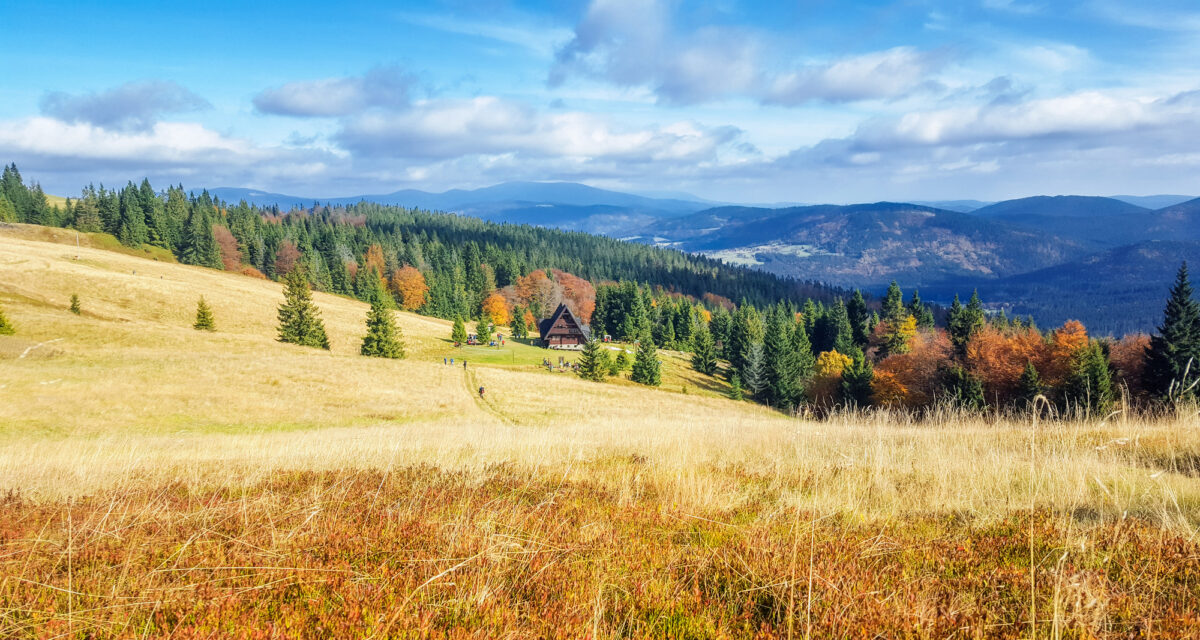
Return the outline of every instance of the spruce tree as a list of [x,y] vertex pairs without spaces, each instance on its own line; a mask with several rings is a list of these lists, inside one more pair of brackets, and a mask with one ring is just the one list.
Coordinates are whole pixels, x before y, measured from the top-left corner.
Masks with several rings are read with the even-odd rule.
[[1071,371],[1064,386],[1064,399],[1075,406],[1086,407],[1091,412],[1106,413],[1111,407],[1113,399],[1112,385],[1108,359],[1105,355],[1099,342],[1093,341],[1074,357]]
[[81,315],[81,307],[80,300],[77,294],[73,293],[70,299],[69,311],[77,315]]
[[766,382],[765,387],[767,401],[775,406],[783,408],[790,407],[798,401],[800,393],[800,360],[795,352],[791,332],[795,324],[783,309],[777,307],[770,312],[764,336],[764,351]]
[[986,402],[981,381],[970,373],[965,368],[958,366],[952,366],[943,372],[942,381],[943,392],[948,400],[957,407],[970,411],[982,411],[986,406]]
[[741,382],[740,376],[736,373],[731,376],[729,396],[731,399],[740,401],[744,399],[744,391]]
[[618,354],[614,361],[614,366],[618,372],[626,370],[631,367],[631,363],[628,354],[623,348]]
[[195,323],[193,325],[193,329],[207,331],[215,331],[215,320],[211,309],[202,296],[198,300]]
[[3,308],[0,308],[0,335],[11,335],[15,334],[15,326],[8,319],[4,313]]
[[872,383],[874,378],[873,366],[870,361],[860,353],[855,355],[851,366],[842,372],[841,394],[844,401],[857,407],[864,408],[871,406],[873,399]]
[[866,348],[869,340],[869,331],[868,327],[870,316],[865,300],[860,290],[856,290],[847,307],[847,314],[850,322],[853,341],[861,348]]
[[1179,399],[1185,396],[1196,397],[1195,388],[1188,393],[1188,387],[1200,377],[1200,306],[1194,297],[1186,262],[1181,265],[1164,311],[1164,320],[1145,352],[1145,365],[1143,379],[1145,388],[1160,399]]
[[742,381],[745,391],[752,396],[760,394],[764,389],[767,383],[763,352],[763,343],[757,341],[750,344],[741,373]]
[[1041,395],[1046,391],[1041,382],[1039,374],[1032,361],[1028,361],[1026,367],[1019,379],[1015,400],[1018,407],[1025,409],[1031,408],[1037,396]]
[[478,341],[482,344],[486,344],[490,341],[492,334],[492,323],[490,318],[485,314],[480,317],[476,324],[476,336]]
[[651,386],[659,386],[661,382],[661,366],[657,356],[657,350],[651,337],[647,331],[641,336],[631,373],[631,380],[638,383]]
[[524,317],[524,313],[522,309],[518,307],[513,310],[513,317],[510,324],[512,329],[513,338],[523,339],[528,337],[528,329]]
[[453,342],[461,344],[466,342],[468,338],[464,324],[461,316],[456,316],[454,322],[452,330],[451,339]]
[[952,343],[959,357],[965,357],[967,344],[970,340],[985,324],[985,315],[977,291],[975,291],[969,301],[968,305],[964,307],[956,295],[948,316],[948,331]]
[[709,375],[715,374],[717,369],[717,361],[712,334],[704,324],[700,323],[693,331],[692,341],[693,345],[692,366],[697,371]]
[[311,290],[302,268],[297,266],[285,277],[285,301],[278,309],[279,326],[277,339],[281,342],[326,349],[330,347],[323,323],[319,311],[313,302]]
[[400,328],[396,325],[392,313],[392,299],[385,289],[378,275],[372,274],[377,283],[375,292],[371,297],[371,304],[366,321],[367,334],[363,338],[360,350],[361,355],[396,359],[403,358],[405,354]]
[[604,380],[608,372],[608,363],[604,357],[603,348],[598,340],[590,339],[585,344],[578,361],[578,374],[581,378],[599,382]]
[[935,319],[933,314],[929,307],[922,302],[918,290],[914,289],[913,295],[908,307],[909,312],[916,320],[918,327],[930,329],[935,326]]
[[895,323],[902,320],[906,312],[903,302],[903,295],[897,281],[893,280],[890,284],[886,293],[882,308],[882,321]]
[[11,201],[2,193],[0,193],[0,222],[18,222],[18,215],[15,207]]

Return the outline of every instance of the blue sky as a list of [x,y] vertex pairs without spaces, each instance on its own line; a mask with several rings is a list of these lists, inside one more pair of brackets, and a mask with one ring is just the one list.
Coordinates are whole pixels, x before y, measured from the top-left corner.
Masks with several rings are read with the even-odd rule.
[[0,161],[13,162],[52,192],[72,196],[88,181],[121,184],[147,175],[155,185],[239,186],[313,196],[478,187],[508,180],[568,180],[632,191],[683,191],[725,201],[855,202],[888,199],[996,199],[1037,194],[1200,193],[1200,8],[1192,1],[907,0],[778,2],[611,0],[544,2],[376,2],[344,7],[325,2],[114,2],[0,2]]

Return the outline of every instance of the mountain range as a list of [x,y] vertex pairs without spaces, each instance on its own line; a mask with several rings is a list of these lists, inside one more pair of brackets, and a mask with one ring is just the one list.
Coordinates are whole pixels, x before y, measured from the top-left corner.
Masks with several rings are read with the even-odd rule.
[[499,222],[539,225],[595,233],[695,252],[787,276],[879,292],[894,278],[906,288],[919,287],[927,300],[946,303],[956,294],[965,296],[977,288],[991,308],[1032,315],[1045,326],[1076,318],[1101,334],[1153,330],[1174,271],[1182,259],[1200,263],[1200,198],[1177,195],[1135,196],[1039,196],[996,202],[967,200],[827,205],[779,204],[752,206],[713,202],[683,193],[633,194],[562,182],[513,182],[472,190],[457,189],[436,193],[414,190],[339,198],[305,198],[245,189],[217,188],[209,192],[220,199],[289,209],[319,203],[342,205],[365,201],[453,212]]

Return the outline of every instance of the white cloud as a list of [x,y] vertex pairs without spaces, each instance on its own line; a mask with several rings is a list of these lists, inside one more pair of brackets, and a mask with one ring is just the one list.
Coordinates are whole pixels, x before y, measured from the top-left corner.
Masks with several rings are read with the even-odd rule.
[[562,85],[571,75],[598,78],[620,86],[646,86],[653,90],[663,103],[686,105],[727,98],[748,98],[772,104],[795,106],[814,101],[845,102],[903,96],[931,82],[933,73],[943,64],[942,56],[904,46],[791,67],[778,67],[763,50],[770,39],[766,34],[725,26],[709,26],[678,34],[672,22],[673,3],[662,0],[593,0],[570,42],[560,49],[549,79],[552,87]]
[[175,82],[152,81],[130,82],[104,91],[85,94],[73,95],[62,92],[51,92],[44,95],[39,104],[42,114],[70,122],[88,123],[104,127],[126,130],[144,130],[150,128],[161,114],[203,110],[212,108],[208,102]]
[[343,77],[294,82],[262,91],[252,100],[258,111],[269,114],[306,117],[327,117],[347,115],[371,108],[405,108],[409,102],[409,92],[416,81],[415,76],[395,67],[384,67],[371,70],[361,76]]

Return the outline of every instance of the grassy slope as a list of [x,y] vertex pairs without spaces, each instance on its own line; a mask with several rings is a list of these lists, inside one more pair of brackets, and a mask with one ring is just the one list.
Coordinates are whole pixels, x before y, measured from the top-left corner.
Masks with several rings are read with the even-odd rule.
[[[417,626],[502,633],[697,636],[784,629],[812,617],[816,632],[871,628],[886,636],[943,637],[954,627],[985,635],[1026,635],[1029,603],[1027,512],[1035,506],[1036,600],[1045,633],[1058,624],[1104,636],[1151,624],[1183,634],[1200,601],[1200,553],[1194,533],[1200,520],[1200,426],[1194,414],[1159,423],[1123,421],[1038,427],[949,416],[941,426],[915,425],[884,415],[817,423],[791,420],[760,407],[705,395],[679,356],[668,354],[666,391],[622,383],[595,384],[538,367],[546,351],[512,343],[504,350],[456,350],[447,342],[450,322],[398,313],[410,356],[401,362],[357,357],[365,304],[317,293],[334,349],[329,353],[274,342],[275,306],[283,299],[277,283],[84,246],[77,250],[68,232],[14,226],[0,229],[0,301],[19,334],[0,338],[0,488],[27,496],[0,503],[0,576],[0,616],[2,635],[28,635],[36,628],[105,629],[114,635],[191,626],[197,634],[229,615],[261,630],[276,616],[308,628],[338,620],[361,633]],[[219,332],[210,335],[189,329],[201,293],[215,309]],[[868,591],[875,575],[889,576],[888,595]],[[65,311],[72,292],[83,300],[80,318]],[[443,356],[472,361],[468,370],[442,365]],[[196,604],[224,597],[228,610]],[[482,383],[490,390],[484,402],[472,393]]]

